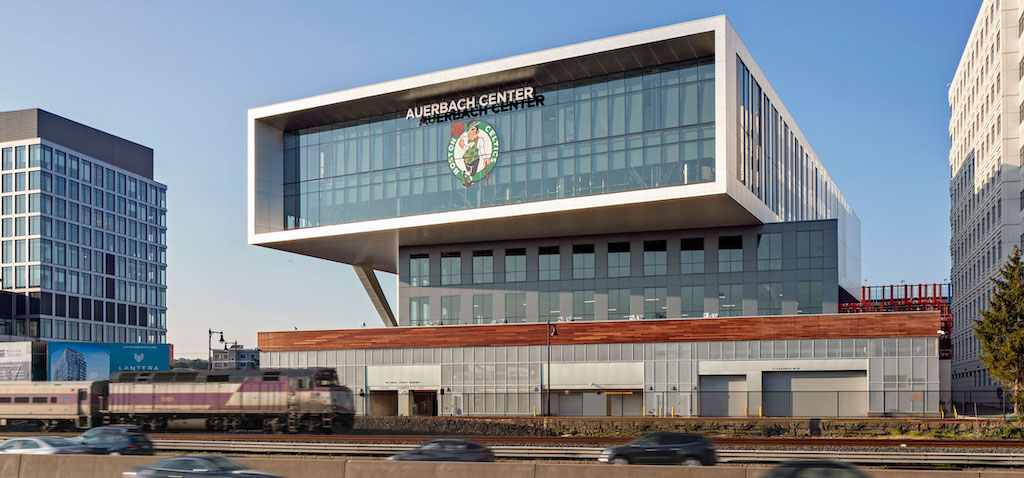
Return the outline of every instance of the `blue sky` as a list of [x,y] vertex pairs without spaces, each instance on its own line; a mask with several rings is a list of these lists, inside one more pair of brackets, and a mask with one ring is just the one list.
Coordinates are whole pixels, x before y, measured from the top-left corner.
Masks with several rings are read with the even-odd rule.
[[[679,1],[675,2],[617,1],[488,3],[247,1],[243,2],[35,2],[0,0],[0,110],[39,107],[154,148],[157,180],[169,185],[169,337],[178,356],[206,357],[205,329],[224,330],[226,339],[254,346],[258,330],[324,329],[380,324],[351,267],[246,245],[245,228],[245,117],[248,108],[725,13],[863,222],[863,276],[870,284],[937,282],[949,277],[947,89],[980,4],[980,0],[823,2],[819,1]],[[394,302],[395,277],[383,274],[382,281]]]

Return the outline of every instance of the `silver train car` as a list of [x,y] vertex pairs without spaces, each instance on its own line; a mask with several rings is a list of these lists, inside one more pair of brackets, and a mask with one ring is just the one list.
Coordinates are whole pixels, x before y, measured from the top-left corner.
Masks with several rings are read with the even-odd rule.
[[261,430],[274,433],[324,433],[341,432],[351,429],[354,418],[352,390],[337,383],[337,375],[333,368],[312,369],[207,371],[191,370],[115,372],[108,381],[80,382],[16,382],[0,383],[0,419],[9,423],[35,423],[45,430],[83,428],[106,424],[135,424],[149,431],[165,431],[174,420],[201,419],[210,431],[245,430]]

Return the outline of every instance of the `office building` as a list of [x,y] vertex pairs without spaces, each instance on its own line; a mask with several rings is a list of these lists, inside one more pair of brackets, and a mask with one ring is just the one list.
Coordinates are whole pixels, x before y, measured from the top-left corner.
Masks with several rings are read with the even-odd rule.
[[994,287],[990,281],[1015,245],[1024,242],[1022,219],[1024,212],[1024,192],[1021,188],[1020,167],[1024,151],[1020,139],[1024,106],[1019,95],[1020,81],[1024,80],[1024,60],[1019,45],[1024,27],[1023,6],[1013,1],[984,0],[948,90],[950,111],[949,134],[951,143],[949,156],[950,178],[950,242],[953,328],[952,387],[957,399],[972,401],[970,396],[995,395],[998,385],[978,357],[981,351],[980,344],[973,331],[974,321],[980,319],[980,311],[986,309]]
[[[938,413],[937,313],[836,315],[860,285],[860,221],[724,15],[262,107],[249,110],[249,243],[352,265],[387,329],[261,333],[261,364],[272,367],[332,366],[366,398],[359,411],[369,414],[756,415],[833,414]],[[375,271],[398,274],[398,302],[393,309],[382,293]],[[882,373],[901,357],[906,361],[905,375]]]
[[226,347],[222,350],[214,350],[212,368],[215,370],[222,370],[255,369],[259,368],[259,348],[248,349],[243,346],[236,343]]
[[39,109],[0,112],[0,153],[2,157],[2,217],[2,288],[7,294],[0,295],[0,335],[35,338],[100,342],[163,343],[166,339],[166,186],[154,181],[152,149]]
[[53,380],[56,381],[83,381],[87,379],[87,364],[83,354],[71,348],[66,348],[59,359],[58,359]]

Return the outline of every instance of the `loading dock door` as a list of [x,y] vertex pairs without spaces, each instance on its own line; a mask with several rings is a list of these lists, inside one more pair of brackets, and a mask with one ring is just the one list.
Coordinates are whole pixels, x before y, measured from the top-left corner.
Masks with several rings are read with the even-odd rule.
[[398,416],[398,391],[372,391],[369,396],[369,416]]
[[739,417],[745,416],[747,403],[746,375],[714,375],[714,376],[700,376],[700,416],[709,417],[726,417],[730,416]]
[[763,400],[765,416],[784,417],[855,417],[867,415],[867,388],[866,373],[862,371],[816,371],[814,372],[767,372],[763,374]]

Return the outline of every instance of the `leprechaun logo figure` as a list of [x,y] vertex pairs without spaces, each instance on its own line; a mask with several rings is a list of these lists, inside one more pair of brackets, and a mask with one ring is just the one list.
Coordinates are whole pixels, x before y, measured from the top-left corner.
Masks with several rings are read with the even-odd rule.
[[467,188],[482,179],[486,181],[490,172],[494,168],[499,152],[499,143],[496,131],[491,125],[483,121],[474,120],[464,124],[460,121],[452,124],[451,135],[447,150],[447,157],[450,169],[455,176],[462,181],[463,186]]

